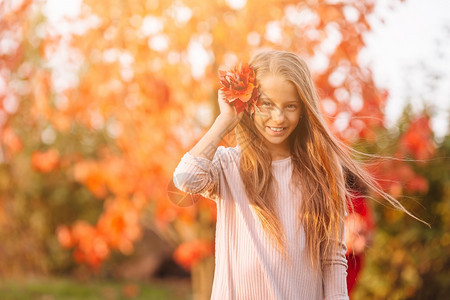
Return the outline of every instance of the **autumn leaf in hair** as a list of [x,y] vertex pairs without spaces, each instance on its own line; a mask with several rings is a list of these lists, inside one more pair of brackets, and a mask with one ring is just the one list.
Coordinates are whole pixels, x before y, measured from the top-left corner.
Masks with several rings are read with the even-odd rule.
[[253,68],[248,65],[248,62],[237,66],[230,70],[220,70],[218,71],[222,92],[223,90],[225,100],[234,105],[237,113],[245,110],[251,113],[254,112],[259,94],[257,87],[256,78]]

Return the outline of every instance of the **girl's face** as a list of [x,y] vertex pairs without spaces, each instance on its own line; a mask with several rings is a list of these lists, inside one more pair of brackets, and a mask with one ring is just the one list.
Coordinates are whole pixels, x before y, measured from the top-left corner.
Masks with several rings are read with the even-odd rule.
[[257,104],[260,111],[255,113],[254,119],[254,123],[258,131],[264,136],[266,144],[272,154],[273,159],[278,156],[283,157],[290,155],[289,142],[288,138],[297,126],[301,116],[301,106],[299,97],[294,84],[286,80],[281,75],[269,75],[262,77],[259,81],[261,94]]

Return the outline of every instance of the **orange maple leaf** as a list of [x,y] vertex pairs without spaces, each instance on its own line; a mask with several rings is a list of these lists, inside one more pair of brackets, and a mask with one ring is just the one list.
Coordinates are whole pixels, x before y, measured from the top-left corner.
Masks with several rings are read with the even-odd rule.
[[255,71],[246,63],[236,66],[230,70],[219,70],[218,72],[222,91],[224,92],[225,98],[228,102],[234,104],[237,114],[244,110],[252,112],[259,96],[256,80]]

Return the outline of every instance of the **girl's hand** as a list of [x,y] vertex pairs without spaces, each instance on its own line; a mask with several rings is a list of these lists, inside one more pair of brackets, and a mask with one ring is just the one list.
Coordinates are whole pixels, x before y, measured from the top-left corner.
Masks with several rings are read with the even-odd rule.
[[242,117],[244,113],[244,111],[243,111],[238,114],[237,113],[235,108],[233,104],[229,103],[225,100],[224,93],[221,88],[218,91],[218,100],[220,111],[220,115],[217,117],[225,121],[230,124],[230,130],[231,130],[238,124]]

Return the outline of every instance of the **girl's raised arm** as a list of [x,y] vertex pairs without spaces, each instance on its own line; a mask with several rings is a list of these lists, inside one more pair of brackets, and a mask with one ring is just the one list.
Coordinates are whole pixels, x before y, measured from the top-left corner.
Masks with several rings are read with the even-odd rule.
[[210,128],[191,150],[184,155],[175,170],[173,176],[173,183],[176,188],[181,191],[187,193],[187,195],[175,191],[169,185],[169,196],[172,202],[180,206],[186,206],[191,205],[197,201],[198,197],[193,197],[194,194],[199,194],[203,196],[215,200],[218,189],[220,165],[218,161],[213,161],[220,142],[238,123],[242,117],[244,112],[237,114],[235,109],[232,105],[225,101],[221,90],[219,90],[219,95],[218,100],[221,112]]
[[242,117],[244,112],[237,114],[235,108],[229,103],[225,101],[222,90],[218,90],[218,100],[220,111],[220,113],[211,127],[202,138],[189,152],[193,156],[206,158],[210,160],[214,157],[215,152],[220,142],[238,123]]

